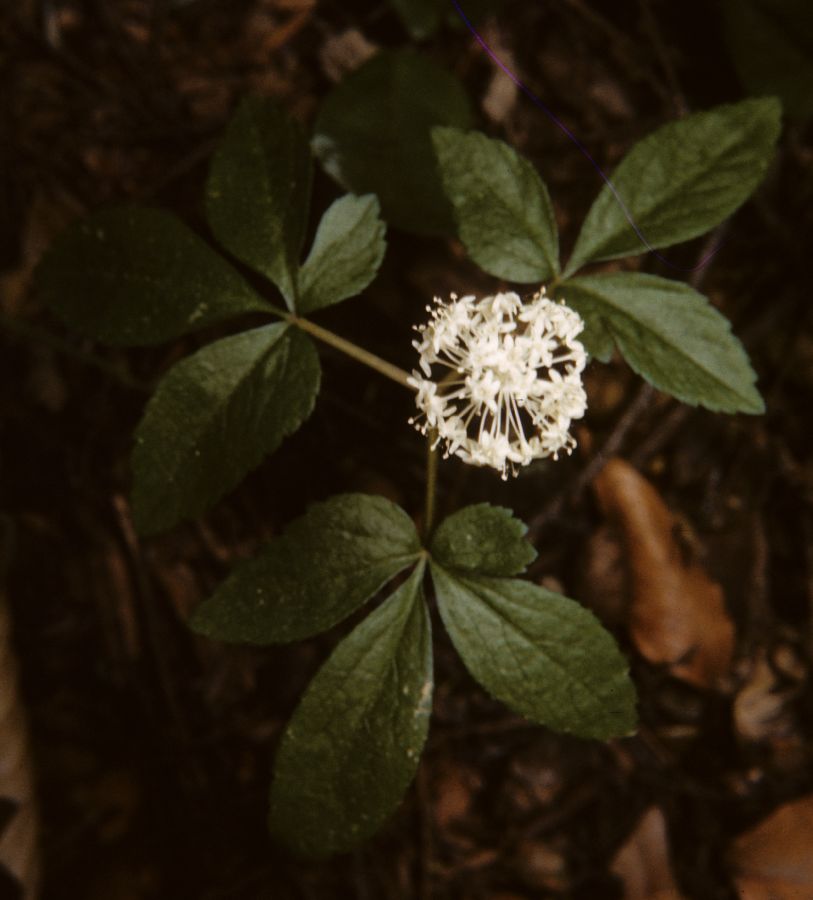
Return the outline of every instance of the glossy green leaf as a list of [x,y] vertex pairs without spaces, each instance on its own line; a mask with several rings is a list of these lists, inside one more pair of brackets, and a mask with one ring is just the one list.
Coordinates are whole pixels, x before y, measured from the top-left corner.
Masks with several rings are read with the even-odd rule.
[[385,219],[393,225],[420,233],[449,233],[453,226],[450,207],[443,193],[430,140],[430,128],[445,124],[466,128],[471,122],[470,104],[463,88],[455,77],[426,58],[412,51],[382,51],[342,81],[323,102],[315,126],[314,149],[326,171],[347,189],[359,194],[373,192],[379,197]]
[[296,275],[308,217],[312,168],[310,146],[300,126],[273,102],[265,98],[248,97],[239,105],[213,158],[207,183],[206,206],[209,223],[218,241],[237,258],[269,278],[276,284],[292,310],[296,299]]
[[526,581],[454,574],[433,563],[431,569],[441,617],[468,670],[492,695],[523,716],[558,731],[571,733],[583,737],[605,739],[632,733],[636,724],[634,688],[628,674],[626,662],[612,637],[591,613],[574,601]]
[[268,310],[267,304],[253,291],[243,278],[200,238],[173,215],[157,209],[126,207],[106,210],[73,224],[52,244],[36,270],[36,284],[41,298],[69,325],[93,337],[112,344],[138,346],[158,343],[247,312]]
[[412,521],[402,509],[385,498],[360,494],[338,495],[312,507],[289,527],[282,536],[270,542],[256,558],[240,565],[215,593],[196,610],[191,626],[199,632],[221,640],[268,644],[295,641],[323,631],[350,615],[401,571],[420,557],[420,542]]
[[284,324],[273,324],[213,342],[175,365],[162,379],[136,431],[133,459],[133,516],[140,532],[147,534],[163,530],[184,519],[198,515],[237,484],[307,418],[313,408],[320,381],[318,357],[311,341],[301,332]]
[[723,3],[725,35],[730,52],[741,79],[750,93],[760,95],[774,95],[780,97],[785,112],[790,116],[804,118],[813,115],[813,11],[810,0],[727,0]]
[[439,526],[433,536],[430,549],[433,558],[446,568],[467,572],[498,576],[519,575],[536,557],[536,551],[526,538],[527,526],[520,520],[514,517],[511,510],[483,503],[466,507],[446,518]]
[[307,314],[358,294],[374,279],[386,250],[384,222],[379,218],[379,202],[373,194],[360,197],[346,195],[333,203],[321,219],[310,254],[299,272],[299,299],[297,303],[298,312]]
[[[611,360],[615,351],[615,345],[612,334],[606,326],[601,307],[595,305],[582,303],[576,305],[577,301],[573,304],[573,308],[577,308],[584,322],[584,330],[578,335],[578,339],[584,346],[591,358],[605,363]],[[568,281],[554,289],[555,296],[569,303],[569,286],[572,281]]]
[[276,762],[271,794],[270,825],[273,833],[299,854],[322,857],[349,850],[376,832],[398,805],[415,773],[428,730],[433,684],[430,620],[421,592],[423,565],[419,565],[408,580],[340,643],[308,687],[284,735]]
[[558,234],[552,205],[547,189],[533,166],[506,144],[477,132],[465,132],[455,128],[437,127],[431,132],[444,190],[453,207],[459,236],[472,259],[485,271],[499,278],[522,283],[541,283],[559,272]]
[[[764,176],[773,157],[780,128],[781,107],[775,99],[750,99],[737,104],[720,106],[665,125],[635,145],[624,158],[611,177],[615,189],[651,248],[666,247],[702,234],[726,219],[750,196]],[[569,275],[588,262],[641,254],[648,250],[630,224],[620,202],[606,184],[588,213],[565,273]]]
[[701,405],[713,411],[757,413],[764,412],[764,404],[754,384],[756,377],[741,343],[732,333],[729,321],[710,304],[707,298],[684,283],[642,273],[614,273],[605,275],[577,277],[562,284],[555,292],[596,327],[600,323],[634,371],[658,388],[691,405]]

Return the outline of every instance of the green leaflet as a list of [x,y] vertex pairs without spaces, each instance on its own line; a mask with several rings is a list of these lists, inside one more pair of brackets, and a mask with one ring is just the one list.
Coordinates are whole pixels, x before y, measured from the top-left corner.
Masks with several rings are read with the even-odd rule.
[[298,853],[321,857],[348,850],[375,833],[397,806],[415,773],[428,730],[433,686],[430,621],[421,590],[424,565],[420,563],[408,580],[340,643],[309,685],[287,728],[278,753],[271,793],[270,824],[273,833]]
[[809,0],[725,0],[723,6],[725,37],[732,57],[741,79],[750,93],[760,95],[776,95],[781,99],[784,110],[790,116],[804,118],[813,115],[813,17]]
[[219,243],[240,260],[271,279],[281,291],[290,309],[295,309],[297,269],[308,217],[312,169],[310,147],[299,125],[270,100],[250,96],[242,101],[231,121],[213,158],[207,183],[206,208],[209,223]]
[[635,693],[627,671],[627,664],[611,636],[591,613],[570,599],[521,580],[454,575],[435,563],[431,567],[441,617],[469,671],[493,696],[527,718],[551,728],[583,737],[604,739],[630,734],[635,728]]
[[67,324],[88,335],[111,344],[136,346],[155,344],[248,312],[267,311],[268,307],[239,274],[191,230],[171,214],[157,209],[127,207],[105,210],[71,225],[50,247],[36,270],[36,283],[40,296]]
[[211,343],[175,365],[161,380],[136,431],[133,458],[133,514],[138,530],[147,535],[168,528],[181,520],[198,515],[238,483],[246,473],[256,466],[308,417],[314,405],[320,378],[319,360],[311,341],[302,333],[284,324],[272,324]]
[[552,205],[547,189],[533,166],[506,144],[477,132],[464,132],[456,128],[437,127],[431,132],[444,190],[453,207],[459,236],[472,259],[485,271],[499,278],[522,283],[541,283],[559,272],[558,234]]
[[324,631],[352,613],[402,570],[419,558],[421,546],[412,521],[399,507],[384,498],[359,494],[338,495],[312,507],[289,527],[281,537],[272,541],[256,558],[240,565],[212,596],[197,609],[191,624],[196,631],[221,640],[268,644],[294,641]]
[[444,567],[468,572],[497,576],[519,575],[537,556],[533,546],[524,538],[528,528],[523,522],[513,516],[511,510],[483,503],[466,507],[446,518],[434,533],[431,544],[431,555]]
[[456,78],[424,57],[411,51],[381,51],[340,83],[325,99],[317,117],[313,147],[325,170],[347,189],[359,194],[373,192],[379,197],[385,219],[394,226],[420,233],[444,233],[452,230],[451,211],[442,191],[430,140],[431,126],[446,124],[467,128],[471,120],[470,106],[466,93]]
[[299,272],[299,298],[296,311],[306,314],[338,302],[361,292],[375,277],[385,252],[385,226],[379,217],[379,202],[373,194],[360,197],[346,195],[333,203],[321,219],[310,254]]
[[722,412],[763,413],[764,403],[754,385],[755,376],[742,345],[731,333],[729,321],[712,306],[706,298],[684,283],[640,273],[614,273],[573,278],[558,286],[556,293],[585,318],[593,332],[600,326],[614,340],[623,356],[635,371],[656,387],[687,403]]
[[[603,314],[603,307],[597,304],[575,301],[573,306],[580,314],[584,322],[584,329],[578,337],[591,357],[601,362],[607,363],[612,359],[615,349],[615,345],[612,334],[606,324]],[[572,283],[579,279],[571,279],[554,288],[554,296],[560,299],[564,299],[569,304],[570,293],[569,288]]]
[[[781,107],[775,99],[750,99],[737,104],[720,106],[665,125],[636,144],[626,155],[611,177],[614,187],[650,246],[656,248],[665,247],[703,234],[733,213],[752,193],[764,176],[773,157],[780,128]],[[586,263],[645,253],[646,247],[631,226],[621,205],[609,186],[605,185],[588,213],[565,271],[565,277],[573,273]]]

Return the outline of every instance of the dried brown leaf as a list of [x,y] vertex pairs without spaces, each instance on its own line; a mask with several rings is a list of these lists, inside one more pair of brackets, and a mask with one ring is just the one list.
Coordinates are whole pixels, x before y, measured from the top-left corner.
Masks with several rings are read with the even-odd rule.
[[635,829],[613,859],[611,870],[624,884],[624,900],[680,900],[681,896],[674,881],[669,857],[668,840],[665,821],[662,811],[656,807],[651,807],[642,816]]
[[811,900],[813,896],[813,793],[793,802],[782,805],[754,828],[739,837],[735,842],[729,858],[735,869],[735,879],[741,900]]
[[339,34],[332,35],[325,40],[319,52],[319,58],[325,74],[331,82],[338,82],[347,74],[358,68],[375,54],[377,46],[369,41],[359,29],[351,28]]
[[516,848],[515,869],[525,883],[536,889],[560,892],[567,890],[568,883],[565,859],[561,850],[540,839],[528,839],[520,843]]
[[[500,124],[505,122],[513,112],[519,93],[519,89],[512,79],[499,67],[495,67],[492,73],[491,79],[482,101],[482,108],[485,115],[494,122]],[[497,24],[492,22],[484,30],[487,41],[494,51],[506,64],[508,68],[516,68],[516,62],[512,52],[505,42],[505,37],[498,28]]]
[[700,564],[692,559],[687,559],[676,537],[680,522],[669,510],[653,486],[630,465],[618,458],[609,462],[595,480],[594,486],[604,514],[623,531],[631,589],[629,624],[630,633],[641,654],[651,662],[668,665],[673,675],[699,687],[715,687],[730,670],[734,644],[734,626],[725,608],[722,588],[708,576]]
[[22,885],[24,900],[33,900],[37,894],[39,878],[39,867],[37,843],[37,821],[33,791],[33,780],[29,756],[27,728],[19,693],[16,665],[10,641],[10,621],[6,598],[0,592],[0,797],[13,801],[18,807],[0,837],[0,865],[9,871]]
[[434,776],[432,792],[433,813],[437,829],[442,832],[459,823],[466,820],[471,810],[475,795],[481,786],[481,779],[477,772],[468,767],[460,765],[440,765]]
[[751,663],[751,669],[744,684],[737,694],[733,706],[733,718],[737,734],[745,740],[755,742],[786,738],[793,734],[794,720],[788,707],[790,701],[798,691],[794,686],[782,686],[782,678],[768,658],[764,649],[760,647]]

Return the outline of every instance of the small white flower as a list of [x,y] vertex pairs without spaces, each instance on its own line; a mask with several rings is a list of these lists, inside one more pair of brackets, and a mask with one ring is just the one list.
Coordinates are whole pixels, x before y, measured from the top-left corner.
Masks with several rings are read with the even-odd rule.
[[580,316],[562,302],[556,303],[545,296],[544,288],[524,305],[517,294],[509,291],[478,300],[472,295],[460,298],[453,294],[448,304],[435,297],[436,308],[426,307],[431,316],[429,323],[415,327],[421,338],[412,344],[420,355],[420,371],[414,370],[409,382],[417,391],[416,402],[421,414],[410,421],[424,434],[433,429],[444,444],[446,456],[454,454],[470,464],[494,467],[503,477],[535,459],[571,452],[576,442],[569,433],[571,421],[584,415],[587,400],[580,378],[586,362],[585,348],[576,338],[585,326]]

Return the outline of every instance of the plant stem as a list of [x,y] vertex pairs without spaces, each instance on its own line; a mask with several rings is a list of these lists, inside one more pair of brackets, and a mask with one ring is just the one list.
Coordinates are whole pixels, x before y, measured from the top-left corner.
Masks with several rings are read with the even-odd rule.
[[355,344],[316,324],[309,320],[292,315],[287,315],[288,321],[317,338],[383,375],[412,390],[408,382],[409,373],[371,353]]
[[408,382],[409,373],[366,350],[305,318],[301,318],[293,314],[275,307],[271,306],[269,311],[325,343],[337,349],[356,360],[409,389],[414,390]]
[[426,477],[426,488],[423,533],[425,540],[429,540],[434,523],[436,503],[437,469],[438,465],[438,452],[433,446],[437,439],[437,433],[435,429],[430,429],[427,438]]
[[[412,390],[412,386],[408,383],[409,373],[371,353],[366,350],[305,318],[301,318],[277,307],[271,306],[269,310],[275,315],[387,377]],[[437,439],[437,432],[432,428],[427,435],[426,480],[425,510],[423,531],[425,540],[429,538],[434,522],[435,514],[438,454],[433,445]]]

